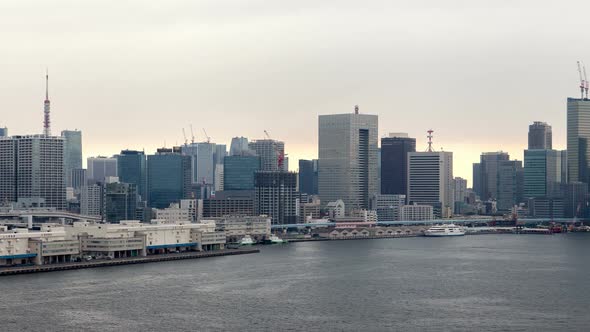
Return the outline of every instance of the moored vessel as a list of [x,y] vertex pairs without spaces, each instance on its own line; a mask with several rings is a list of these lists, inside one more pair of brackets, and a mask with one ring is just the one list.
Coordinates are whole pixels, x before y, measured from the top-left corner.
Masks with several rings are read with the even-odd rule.
[[464,227],[461,227],[454,224],[446,224],[444,225],[436,225],[432,227],[425,231],[424,235],[430,237],[455,236],[461,236],[465,235],[465,231]]

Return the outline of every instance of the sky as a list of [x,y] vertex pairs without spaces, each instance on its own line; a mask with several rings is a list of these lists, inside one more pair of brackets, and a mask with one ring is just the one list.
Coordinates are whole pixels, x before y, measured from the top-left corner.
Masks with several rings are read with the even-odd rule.
[[272,138],[285,141],[291,170],[296,170],[298,159],[317,158],[317,115],[352,112],[357,103],[362,113],[379,114],[379,136],[392,132],[406,132],[417,139],[417,151],[426,150],[426,130],[434,129],[434,148],[454,152],[454,175],[472,180],[472,165],[483,151],[505,151],[520,161],[527,144],[528,124],[542,120],[553,126],[553,144],[556,149],[566,149],[566,98],[579,96],[576,60],[585,60],[590,64],[590,44],[584,41],[588,35],[589,1],[441,1],[437,0],[385,1],[314,0],[284,1],[271,0],[111,1],[25,1],[0,1],[0,126],[9,128],[10,135],[42,133],[45,69],[49,68],[52,129],[54,135],[65,129],[82,129],[84,156],[113,155],[124,149],[144,149],[149,154],[159,147],[184,143],[182,127],[189,133],[192,124],[196,141],[205,141],[204,128],[213,142],[229,144],[233,136],[261,139],[266,129]]

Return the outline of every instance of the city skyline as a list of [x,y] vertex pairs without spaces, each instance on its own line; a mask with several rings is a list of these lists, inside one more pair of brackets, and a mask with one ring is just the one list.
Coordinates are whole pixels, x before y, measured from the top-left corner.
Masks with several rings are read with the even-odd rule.
[[[481,152],[503,150],[521,161],[526,143],[526,127],[536,120],[552,124],[555,149],[565,149],[565,97],[577,95],[576,60],[587,58],[588,51],[574,32],[583,27],[585,3],[567,18],[545,19],[556,12],[557,4],[539,4],[509,8],[501,4],[451,4],[445,9],[427,2],[409,5],[368,2],[361,5],[350,2],[317,4],[305,1],[291,4],[233,3],[233,9],[220,3],[206,2],[138,7],[118,3],[119,15],[102,6],[61,6],[40,2],[35,6],[17,3],[0,7],[2,20],[13,27],[6,43],[19,46],[26,39],[26,46],[7,49],[0,79],[0,96],[10,111],[2,123],[13,135],[40,132],[45,67],[51,71],[52,126],[55,130],[80,128],[85,134],[85,156],[112,155],[125,148],[152,152],[165,144],[183,143],[182,130],[192,123],[199,141],[205,140],[200,130],[204,126],[214,142],[228,144],[233,136],[264,138],[264,129],[274,138],[285,142],[292,161],[317,158],[316,115],[346,113],[359,103],[361,113],[380,115],[380,138],[390,132],[406,132],[417,139],[417,151],[425,151],[425,130],[435,129],[435,147],[455,152],[455,174],[471,180],[471,164],[477,161]],[[66,27],[59,17],[67,14],[73,22]],[[121,137],[130,140],[120,145]]]

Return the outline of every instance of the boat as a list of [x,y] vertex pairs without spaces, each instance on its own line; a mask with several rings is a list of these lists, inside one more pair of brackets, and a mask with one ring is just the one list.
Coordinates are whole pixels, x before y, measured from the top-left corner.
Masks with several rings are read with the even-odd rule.
[[283,244],[289,242],[286,240],[284,240],[273,234],[265,241],[268,244]]
[[446,224],[444,225],[436,225],[426,230],[424,235],[428,237],[432,237],[453,236],[464,236],[466,232],[464,228],[453,224]]
[[246,245],[252,245],[256,243],[254,241],[249,235],[245,235],[239,242],[239,244],[243,246]]

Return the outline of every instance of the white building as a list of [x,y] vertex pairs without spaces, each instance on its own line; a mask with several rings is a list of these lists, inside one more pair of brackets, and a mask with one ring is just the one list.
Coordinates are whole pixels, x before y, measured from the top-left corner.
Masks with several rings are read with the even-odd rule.
[[215,182],[214,187],[215,191],[223,191],[224,189],[224,165],[222,164],[215,165],[214,184]]
[[378,192],[378,115],[359,114],[357,106],[354,113],[347,114],[319,115],[319,143],[318,176],[319,196],[323,202],[331,202],[342,198],[348,210],[357,209],[368,209],[370,197]]
[[[214,222],[216,226],[216,230],[225,232],[228,242],[237,242],[247,234],[257,241],[268,238],[271,233],[271,218],[263,215],[261,216],[229,216],[221,218],[214,218]],[[210,222],[208,221],[200,221],[203,222]]]
[[345,216],[345,204],[342,200],[338,200],[333,202],[329,202],[326,207],[328,211],[328,215],[330,219],[339,218],[344,218]]
[[400,220],[405,221],[414,221],[433,220],[434,216],[433,207],[430,205],[422,205],[414,204],[412,205],[405,205],[400,208]]
[[86,185],[81,188],[80,195],[80,214],[88,216],[102,216],[103,198],[103,185],[91,184],[93,185]]
[[421,205],[432,205],[435,209],[435,215],[446,219],[452,215],[454,203],[453,159],[452,152],[410,152],[408,155],[408,203],[415,203]]

